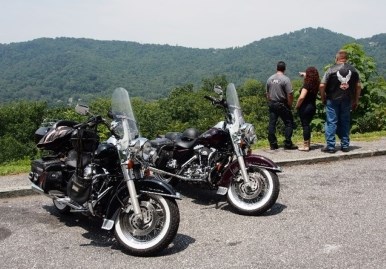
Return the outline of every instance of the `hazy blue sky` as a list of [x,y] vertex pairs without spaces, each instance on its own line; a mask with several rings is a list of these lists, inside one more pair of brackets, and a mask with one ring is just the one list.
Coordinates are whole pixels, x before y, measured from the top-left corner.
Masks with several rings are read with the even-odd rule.
[[112,40],[133,41],[143,43],[176,45],[197,48],[223,48],[243,46],[263,38],[288,33],[308,27],[321,27],[356,38],[370,37],[375,34],[386,33],[386,1],[378,0],[269,0],[262,1],[258,0],[0,0],[0,43],[6,43],[27,41],[42,37],[63,37],[90,38],[100,40]]

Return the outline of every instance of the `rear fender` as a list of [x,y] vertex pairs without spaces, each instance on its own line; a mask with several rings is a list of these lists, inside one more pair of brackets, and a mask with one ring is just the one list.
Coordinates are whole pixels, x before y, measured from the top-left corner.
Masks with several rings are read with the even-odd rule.
[[[165,197],[169,197],[175,199],[181,199],[180,193],[176,192],[172,186],[166,182],[156,179],[152,177],[147,177],[146,179],[142,179],[135,182],[136,189],[138,194],[150,194],[159,195]],[[113,226],[118,210],[124,206],[129,196],[129,192],[126,184],[122,184],[116,193],[112,198],[107,208],[102,228],[110,230]]]
[[[245,164],[247,168],[252,166],[257,167],[275,172],[276,173],[282,172],[282,169],[271,160],[263,156],[259,155],[250,155],[244,157]],[[237,159],[236,159],[227,167],[219,183],[219,186],[224,187],[228,187],[230,184],[234,175],[238,173],[240,169],[240,167]]]

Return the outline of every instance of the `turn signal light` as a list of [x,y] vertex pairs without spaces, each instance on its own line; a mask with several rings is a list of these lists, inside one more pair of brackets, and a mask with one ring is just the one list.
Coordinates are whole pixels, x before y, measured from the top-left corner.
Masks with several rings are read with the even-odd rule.
[[144,172],[144,176],[146,177],[150,177],[151,175],[151,171],[148,169],[147,168]]
[[133,169],[134,167],[134,161],[132,160],[128,160],[127,167],[129,169]]

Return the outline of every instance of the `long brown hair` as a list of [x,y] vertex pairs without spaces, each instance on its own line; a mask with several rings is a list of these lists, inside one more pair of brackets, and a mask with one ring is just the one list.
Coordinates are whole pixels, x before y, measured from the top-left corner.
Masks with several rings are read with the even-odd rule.
[[308,90],[313,93],[317,93],[319,89],[320,81],[320,79],[318,71],[315,67],[311,66],[306,69],[306,75],[304,81],[304,85],[307,89]]

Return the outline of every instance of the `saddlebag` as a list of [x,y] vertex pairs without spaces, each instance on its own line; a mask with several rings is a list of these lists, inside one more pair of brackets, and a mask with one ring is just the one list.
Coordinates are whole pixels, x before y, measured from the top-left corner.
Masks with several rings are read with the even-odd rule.
[[45,161],[41,159],[38,159],[31,162],[31,171],[29,177],[30,181],[31,181],[45,191],[46,193],[51,190],[63,190],[64,186],[63,185],[63,177],[62,172],[63,168],[63,164],[60,160],[54,159],[56,160],[51,160]]

